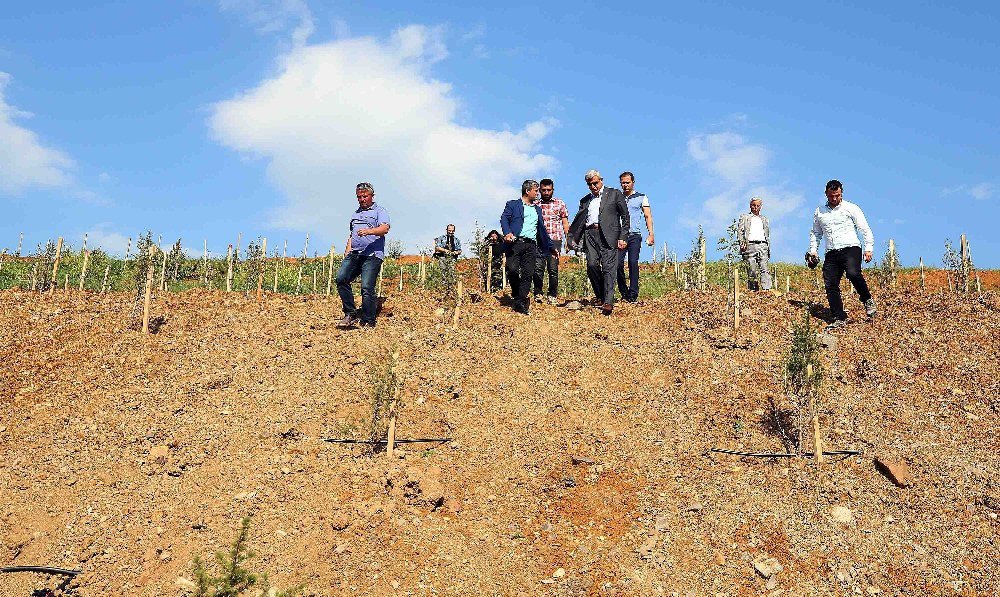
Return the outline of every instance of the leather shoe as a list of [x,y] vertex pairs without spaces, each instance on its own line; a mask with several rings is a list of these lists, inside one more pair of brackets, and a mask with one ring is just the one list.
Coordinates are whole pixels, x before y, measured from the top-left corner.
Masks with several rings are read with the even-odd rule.
[[602,305],[601,309],[601,313],[606,316],[608,316],[612,314],[613,309],[613,305],[606,303]]

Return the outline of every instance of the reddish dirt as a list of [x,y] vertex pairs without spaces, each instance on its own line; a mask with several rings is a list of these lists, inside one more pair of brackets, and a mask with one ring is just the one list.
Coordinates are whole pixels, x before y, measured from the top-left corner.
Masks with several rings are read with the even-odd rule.
[[[747,295],[741,330],[734,338],[723,291],[678,293],[617,308],[613,317],[534,304],[531,317],[515,315],[492,299],[466,305],[457,331],[436,318],[434,296],[419,291],[400,296],[387,286],[390,311],[374,329],[338,330],[339,303],[319,297],[268,296],[261,305],[240,295],[197,291],[155,297],[152,314],[166,318],[156,334],[144,336],[126,326],[127,296],[59,292],[52,298],[19,291],[0,291],[0,460],[0,566],[40,564],[80,569],[78,595],[183,595],[194,555],[209,556],[232,541],[242,516],[251,515],[252,569],[268,571],[279,588],[305,583],[308,595],[508,595],[773,594],[752,563],[768,555],[783,565],[771,585],[787,594],[995,594],[1000,590],[999,561],[1000,302],[994,294],[963,296],[913,291],[878,292],[880,315],[868,323],[855,298],[847,301],[855,323],[837,332],[838,346],[821,354],[826,371],[821,424],[828,448],[859,448],[864,454],[817,465],[812,460],[743,458],[711,453],[711,447],[783,452],[769,405],[790,408],[782,389],[782,360],[789,347],[789,327],[818,293]],[[319,438],[365,436],[371,413],[369,371],[398,349],[404,385],[398,437],[454,437],[447,445],[409,444],[394,461]],[[0,595],[24,595],[53,582],[40,575],[0,575]],[[906,462],[915,482],[899,488],[874,469],[876,454]],[[836,522],[832,506],[849,507],[851,522]]]

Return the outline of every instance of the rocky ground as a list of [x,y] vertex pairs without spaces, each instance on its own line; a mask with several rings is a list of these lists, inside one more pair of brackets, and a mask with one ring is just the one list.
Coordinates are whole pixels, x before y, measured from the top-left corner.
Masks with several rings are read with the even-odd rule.
[[[791,327],[818,292],[746,296],[741,328],[734,336],[724,291],[678,293],[618,308],[612,317],[536,304],[529,318],[514,314],[491,298],[464,306],[457,330],[436,316],[434,296],[421,291],[403,296],[389,288],[386,309],[376,329],[338,330],[339,302],[322,298],[267,296],[262,304],[244,296],[198,290],[155,297],[152,314],[163,318],[155,334],[144,336],[127,325],[130,296],[57,292],[53,298],[12,290],[0,291],[0,565],[49,565],[82,570],[73,584],[78,595],[185,595],[195,555],[209,556],[232,542],[243,516],[250,516],[251,569],[268,572],[278,588],[304,584],[308,595],[606,595],[997,594],[1000,590],[1000,458],[999,303],[994,294],[962,296],[914,291],[878,293],[881,313],[868,323],[854,298],[847,302],[857,322],[839,331],[821,355],[825,373],[820,424],[828,449],[857,449],[863,454],[817,464],[809,459],[746,458],[709,452],[713,448],[785,453],[782,433],[794,419],[782,380]],[[398,438],[453,437],[448,443],[408,444],[392,458],[321,438],[367,438],[372,413],[370,386],[390,351],[398,351],[403,403]],[[0,574],[0,595],[24,595],[57,582],[39,574]],[[903,488],[876,469],[876,457],[893,467]]]

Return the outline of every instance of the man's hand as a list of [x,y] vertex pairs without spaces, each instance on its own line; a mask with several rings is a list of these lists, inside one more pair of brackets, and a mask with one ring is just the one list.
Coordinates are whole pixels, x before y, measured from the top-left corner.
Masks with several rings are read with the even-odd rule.
[[871,251],[868,251],[863,253],[863,258],[866,264],[872,261],[873,255]]
[[646,242],[648,246],[653,246],[655,243],[653,234],[652,233],[647,237]]
[[370,229],[359,229],[356,234],[360,237],[366,236],[368,234],[369,230]]
[[617,247],[619,250],[623,250],[627,248],[627,244],[625,240],[619,240],[617,243]]
[[508,233],[508,234],[504,236],[504,240],[508,242],[513,242],[515,239],[515,235],[514,237],[513,233]]

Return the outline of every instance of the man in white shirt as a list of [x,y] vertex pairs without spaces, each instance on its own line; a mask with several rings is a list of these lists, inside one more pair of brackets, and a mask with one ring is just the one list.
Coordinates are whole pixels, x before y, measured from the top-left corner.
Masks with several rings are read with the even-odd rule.
[[767,218],[761,215],[762,199],[758,197],[753,197],[750,202],[750,213],[741,214],[737,228],[737,236],[742,257],[749,267],[750,273],[748,280],[748,289],[756,291],[762,287],[765,291],[771,289],[772,283],[769,266],[769,224]]
[[[840,290],[840,280],[845,275],[854,287],[865,307],[867,315],[871,317],[876,313],[876,306],[861,271],[862,256],[866,263],[873,259],[874,237],[862,211],[856,204],[843,200],[843,186],[839,180],[831,180],[826,185],[827,203],[816,209],[810,236],[809,254],[816,256],[820,239],[826,238],[826,250],[823,266],[823,276],[827,296],[834,321],[827,327],[836,328],[845,325],[847,321]],[[863,239],[859,240],[858,231]]]

